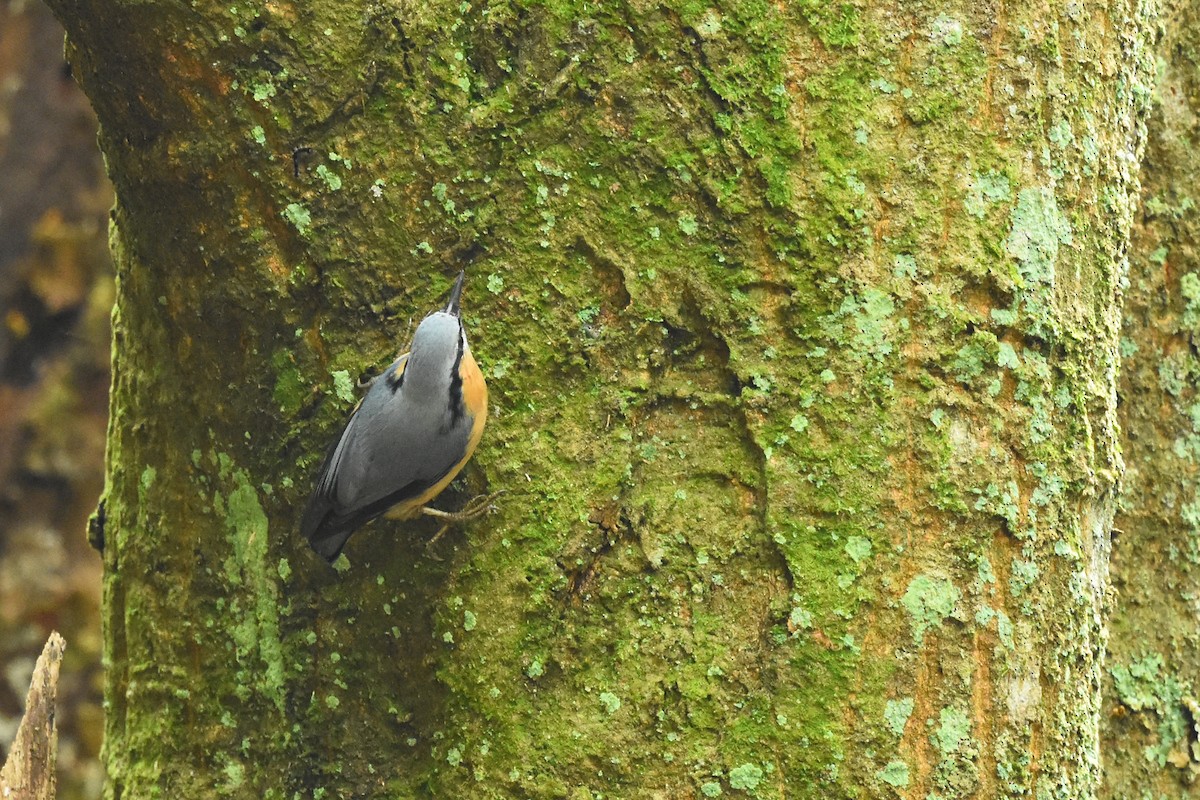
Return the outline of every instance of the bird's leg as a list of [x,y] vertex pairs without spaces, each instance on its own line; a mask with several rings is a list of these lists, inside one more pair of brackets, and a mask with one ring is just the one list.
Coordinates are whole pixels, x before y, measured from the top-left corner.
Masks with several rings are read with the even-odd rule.
[[471,499],[459,512],[449,512],[427,507],[421,507],[420,513],[453,522],[463,522],[475,519],[494,509],[491,505],[494,500],[505,493],[505,489],[486,495],[479,495]]
[[490,494],[477,496],[468,502],[459,512],[449,512],[427,507],[422,507],[419,512],[445,521],[428,544],[431,545],[440,539],[452,524],[462,522],[470,521],[494,510],[493,501],[506,491],[500,490]]

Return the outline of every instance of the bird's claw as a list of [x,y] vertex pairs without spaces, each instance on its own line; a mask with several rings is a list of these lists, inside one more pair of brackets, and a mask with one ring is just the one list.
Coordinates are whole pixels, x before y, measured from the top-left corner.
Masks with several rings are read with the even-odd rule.
[[436,543],[453,524],[473,520],[496,509],[492,502],[501,495],[506,493],[506,490],[500,490],[490,494],[477,496],[473,498],[460,510],[456,512],[449,512],[426,507],[421,508],[420,513],[445,520],[428,544],[427,548]]

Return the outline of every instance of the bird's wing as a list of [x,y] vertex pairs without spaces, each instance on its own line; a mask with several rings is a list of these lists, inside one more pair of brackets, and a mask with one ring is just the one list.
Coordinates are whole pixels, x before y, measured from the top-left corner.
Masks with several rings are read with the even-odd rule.
[[354,521],[357,516],[352,489],[355,469],[345,470],[343,462],[356,460],[352,457],[346,458],[357,448],[364,405],[370,409],[372,396],[381,393],[391,394],[395,385],[399,382],[407,364],[408,354],[403,354],[376,380],[354,409],[342,433],[330,448],[318,472],[314,490],[302,515],[300,529],[303,536],[324,556],[331,546],[319,547],[318,542],[339,539],[327,558],[331,561],[336,558],[349,534],[366,520]]
[[353,531],[398,504],[422,495],[465,461],[474,420],[466,416],[451,425],[451,416],[445,408],[407,401],[399,386],[407,357],[401,357],[371,388],[355,410],[339,440],[330,451],[319,473],[315,490],[302,518],[301,531],[314,549],[330,562],[336,559]]

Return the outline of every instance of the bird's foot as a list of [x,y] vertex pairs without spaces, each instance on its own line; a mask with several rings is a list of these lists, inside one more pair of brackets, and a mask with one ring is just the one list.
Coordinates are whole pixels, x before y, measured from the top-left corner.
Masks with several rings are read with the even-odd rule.
[[427,545],[431,546],[437,542],[452,524],[471,521],[495,510],[493,501],[501,495],[506,493],[504,489],[490,494],[477,496],[468,502],[459,512],[449,512],[427,507],[422,507],[419,512],[445,521]]

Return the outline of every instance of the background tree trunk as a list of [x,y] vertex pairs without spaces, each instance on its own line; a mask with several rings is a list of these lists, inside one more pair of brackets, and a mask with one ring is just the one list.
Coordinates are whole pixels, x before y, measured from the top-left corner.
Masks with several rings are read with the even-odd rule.
[[[108,488],[94,528],[104,538],[109,796],[277,797],[488,796],[1027,797],[1093,798],[1098,786],[1104,603],[1119,457],[1116,402],[1120,300],[1153,67],[1153,9],[1119,1],[1087,10],[1077,4],[618,4],[211,4],[53,2],[68,29],[68,52],[102,122],[101,139],[118,194],[111,235],[118,275]],[[462,265],[471,275],[465,306],[474,347],[490,379],[494,411],[480,452],[448,508],[478,488],[511,490],[500,513],[426,551],[429,526],[379,523],[350,542],[348,568],[332,573],[295,536],[295,522],[326,444],[354,402],[353,379],[385,364]]]
[[1200,704],[1196,683],[1200,668],[1200,628],[1196,625],[1200,592],[1200,498],[1196,463],[1200,455],[1200,411],[1196,389],[1200,376],[1197,333],[1200,322],[1200,155],[1196,145],[1200,127],[1200,4],[1187,0],[1167,4],[1155,105],[1143,167],[1143,203],[1134,234],[1121,344],[1123,358],[1121,420],[1126,465],[1113,559],[1114,608],[1106,682],[1107,714],[1104,741],[1105,797],[1189,797],[1200,768]]

